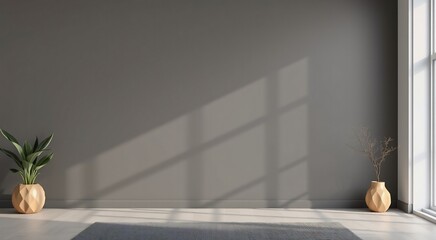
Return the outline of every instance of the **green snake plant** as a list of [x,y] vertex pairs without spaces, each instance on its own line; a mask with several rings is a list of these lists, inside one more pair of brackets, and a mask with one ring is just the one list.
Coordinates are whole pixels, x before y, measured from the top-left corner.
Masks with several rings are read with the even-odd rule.
[[[0,151],[10,158],[16,163],[17,167],[9,170],[14,173],[18,173],[21,177],[24,184],[35,184],[36,179],[39,174],[39,170],[47,164],[53,157],[53,153],[50,153],[48,147],[51,142],[53,138],[53,134],[48,137],[39,143],[38,137],[37,136],[32,146],[27,140],[21,146],[16,138],[6,131],[2,129],[0,129],[1,134],[15,147],[17,154],[13,152],[6,149],[0,148]],[[44,156],[43,153],[47,153]]]

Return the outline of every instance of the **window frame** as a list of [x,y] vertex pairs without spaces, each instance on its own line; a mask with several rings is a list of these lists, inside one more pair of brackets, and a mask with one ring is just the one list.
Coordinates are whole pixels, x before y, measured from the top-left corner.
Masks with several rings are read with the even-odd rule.
[[436,111],[435,106],[436,106],[435,99],[436,91],[435,86],[436,78],[435,80],[436,57],[436,50],[435,46],[436,36],[435,37],[436,28],[435,18],[436,12],[436,0],[431,0],[430,3],[430,65],[430,75],[431,79],[430,84],[431,91],[430,98],[431,96],[430,121],[431,125],[430,150],[431,157],[430,166],[431,171],[430,178],[430,209],[436,211],[436,159],[435,155],[436,145],[435,147],[436,142],[435,135],[436,137],[435,128],[436,124],[435,123],[436,116],[435,115]]

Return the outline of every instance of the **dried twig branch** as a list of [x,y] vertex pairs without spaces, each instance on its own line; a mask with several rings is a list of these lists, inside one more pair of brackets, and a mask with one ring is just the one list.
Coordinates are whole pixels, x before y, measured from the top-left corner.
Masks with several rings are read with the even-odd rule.
[[389,137],[385,137],[383,140],[379,140],[373,137],[369,129],[364,127],[356,135],[361,147],[358,151],[359,151],[367,155],[370,161],[374,168],[377,180],[380,181],[381,165],[386,160],[389,155],[397,149],[397,147],[392,145],[393,143],[393,138]]

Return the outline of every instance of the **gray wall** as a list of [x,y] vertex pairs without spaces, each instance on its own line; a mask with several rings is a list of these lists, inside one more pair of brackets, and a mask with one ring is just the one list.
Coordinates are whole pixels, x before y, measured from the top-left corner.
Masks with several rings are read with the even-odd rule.
[[[1,1],[0,6],[0,106],[1,112],[0,125],[22,139],[55,134],[52,147],[55,153],[54,161],[43,170],[38,180],[46,190],[48,206],[171,207],[335,207],[363,206],[364,193],[375,175],[367,159],[346,145],[355,143],[353,131],[361,125],[369,126],[379,135],[397,136],[397,2],[373,0],[227,1]],[[3,205],[8,205],[11,189],[20,179],[6,170],[14,164],[1,155],[0,168],[0,191]],[[384,166],[382,176],[392,194],[394,204],[397,197],[397,163],[394,155]]]

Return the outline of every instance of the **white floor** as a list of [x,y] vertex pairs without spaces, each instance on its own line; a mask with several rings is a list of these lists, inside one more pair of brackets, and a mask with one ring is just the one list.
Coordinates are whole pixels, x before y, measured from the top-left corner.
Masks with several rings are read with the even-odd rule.
[[240,209],[130,209],[126,208],[118,209],[43,209],[39,214],[24,215],[15,213],[14,209],[0,209],[0,239],[12,239],[16,240],[25,239],[33,240],[70,239],[94,222],[105,222],[124,223],[201,221],[202,222],[264,222],[268,223],[291,222],[339,222],[363,239],[393,239],[397,240],[410,239],[436,239],[436,225],[411,214],[407,214],[401,211],[394,209],[382,214],[369,212],[365,209]]

